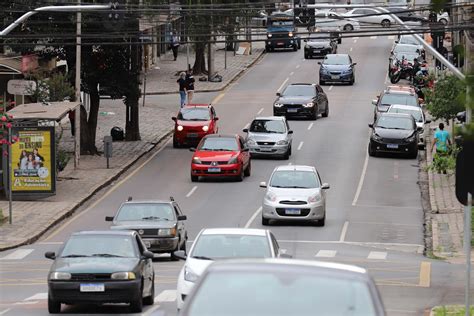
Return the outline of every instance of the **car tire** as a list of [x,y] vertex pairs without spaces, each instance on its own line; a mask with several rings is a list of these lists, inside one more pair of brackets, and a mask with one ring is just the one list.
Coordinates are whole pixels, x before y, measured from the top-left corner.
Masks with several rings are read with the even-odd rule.
[[414,151],[409,153],[408,157],[411,159],[416,159],[418,156],[418,150],[414,150]]
[[309,59],[310,58],[308,54],[306,52],[304,55],[304,59]]
[[249,160],[249,163],[247,167],[244,171],[244,176],[249,177],[251,174],[251,163]]
[[325,225],[325,223],[326,213],[323,218],[317,221],[316,225],[320,227],[326,226]]
[[191,182],[197,182],[199,180],[199,176],[197,176],[191,175]]
[[180,145],[176,138],[173,136],[173,148],[179,148],[180,146]]
[[242,182],[244,180],[245,176],[245,171],[243,165],[241,167],[241,171],[239,175],[237,176],[237,180],[238,182]]
[[293,51],[297,51],[298,50],[298,46],[297,45],[293,45]]
[[385,19],[381,21],[381,23],[382,27],[387,28],[391,26],[391,22],[389,20]]
[[283,156],[284,161],[285,160],[288,160],[290,156],[290,150],[288,149]]
[[152,305],[154,304],[155,294],[155,280],[154,282],[155,277],[153,274],[153,278],[151,287],[151,291],[150,295],[144,298],[143,300],[143,304],[146,305]]
[[137,299],[131,302],[130,303],[130,307],[133,313],[141,313],[143,310],[143,280],[142,283],[139,295]]
[[261,221],[263,226],[268,226],[270,224],[270,220],[266,218],[265,219],[262,215]]
[[185,251],[183,252],[187,253],[187,235],[183,243],[179,249],[180,250]]
[[329,113],[329,106],[327,103],[325,111],[322,113],[322,117],[328,117]]
[[343,29],[345,30],[343,31],[353,31],[354,29],[354,27],[350,24],[346,24]]
[[289,156],[293,155],[292,154],[292,147],[291,144],[288,150]]
[[326,84],[325,81],[324,81],[320,79],[319,80],[319,84],[321,85],[325,85]]
[[61,312],[61,303],[58,301],[51,299],[49,293],[48,296],[48,312],[51,314],[56,314]]
[[369,156],[374,157],[376,157],[376,153],[375,148],[374,150],[369,142],[368,148],[368,152]]
[[318,116],[319,109],[317,108],[315,108],[314,113],[311,114],[310,117],[311,120],[317,120]]

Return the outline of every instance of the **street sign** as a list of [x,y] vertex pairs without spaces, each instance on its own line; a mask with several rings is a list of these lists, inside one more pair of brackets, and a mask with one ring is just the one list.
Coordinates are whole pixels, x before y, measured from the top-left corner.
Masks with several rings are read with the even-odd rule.
[[462,204],[466,206],[467,204],[467,194],[470,193],[474,196],[474,163],[473,165],[474,157],[474,141],[464,141],[462,149],[458,154],[456,160],[456,176],[455,191],[458,201]]
[[27,80],[9,80],[7,84],[7,90],[9,94],[16,95],[32,95],[33,91],[36,90],[36,83],[35,81]]

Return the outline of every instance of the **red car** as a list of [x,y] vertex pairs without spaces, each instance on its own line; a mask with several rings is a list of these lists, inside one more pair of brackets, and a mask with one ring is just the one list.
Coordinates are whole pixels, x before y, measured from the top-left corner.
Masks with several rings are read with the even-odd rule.
[[175,122],[175,126],[173,138],[173,147],[177,148],[185,144],[196,146],[205,135],[212,134],[216,134],[218,130],[217,122],[218,118],[212,105],[206,104],[190,104],[180,109],[177,117],[171,117]]
[[197,148],[191,148],[190,150],[195,152],[192,159],[191,166],[191,181],[194,182],[198,181],[200,177],[235,177],[238,181],[242,181],[245,176],[250,176],[251,170],[251,163],[249,149],[246,145],[244,139],[239,135],[226,136],[214,134],[216,135],[207,135],[202,139]]

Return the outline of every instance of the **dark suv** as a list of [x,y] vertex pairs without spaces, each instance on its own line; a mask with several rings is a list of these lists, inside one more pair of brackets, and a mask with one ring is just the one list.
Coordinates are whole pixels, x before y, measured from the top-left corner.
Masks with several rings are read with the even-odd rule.
[[328,98],[320,86],[316,84],[302,83],[295,83],[287,86],[282,93],[278,92],[277,95],[278,97],[273,106],[273,112],[275,116],[283,115],[288,116],[307,116],[315,121],[320,113],[323,117],[327,117],[329,113]]
[[375,105],[374,112],[374,122],[380,113],[387,112],[391,105],[397,104],[400,105],[405,105],[416,106],[420,107],[419,99],[417,94],[413,87],[400,85],[391,85],[386,88],[376,99],[372,100],[372,104]]

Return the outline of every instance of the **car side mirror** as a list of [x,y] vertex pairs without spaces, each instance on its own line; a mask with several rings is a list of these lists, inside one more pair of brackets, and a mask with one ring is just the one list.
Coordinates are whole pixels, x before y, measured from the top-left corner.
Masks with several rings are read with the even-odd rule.
[[262,188],[267,188],[267,186],[266,182],[260,182],[259,186]]
[[321,189],[328,190],[326,189],[330,189],[330,185],[327,183],[323,183],[321,187]]
[[304,39],[304,42],[307,42],[307,39]]
[[187,256],[184,250],[177,250],[179,251],[174,251],[173,253],[174,257],[175,257],[181,260],[186,260]]
[[46,252],[45,254],[45,258],[53,260],[57,258],[56,257],[55,252]]
[[275,94],[279,97],[282,95],[280,94],[282,93],[278,92]]
[[106,221],[110,222],[113,221],[114,217],[112,216],[106,216],[105,218],[105,222]]
[[220,119],[218,117],[214,117],[215,122],[216,121]]
[[153,259],[154,258],[154,254],[150,251],[148,250],[144,250],[142,254],[143,258],[149,259]]
[[371,123],[372,124],[368,124],[368,127],[373,128],[373,124]]
[[249,129],[248,131],[248,128],[246,128],[242,130],[244,131],[242,132],[248,133]]
[[177,121],[177,117],[173,117],[171,118],[173,121]]
[[180,221],[187,220],[187,216],[185,215],[180,215],[176,218]]
[[353,66],[357,65],[357,63],[352,63],[352,67]]
[[289,134],[293,134],[293,130],[289,130],[288,133]]
[[372,102],[373,105],[377,105],[378,100],[377,99],[373,99]]
[[425,120],[425,124],[427,124],[431,123],[431,120]]
[[196,150],[196,148],[192,147],[188,149],[190,150],[188,151],[195,152]]
[[396,39],[395,43],[399,43],[398,39],[397,41]]
[[248,152],[251,150],[247,147],[245,148],[244,149],[243,147],[242,152]]
[[319,61],[318,60],[317,64],[321,65],[321,62]]

